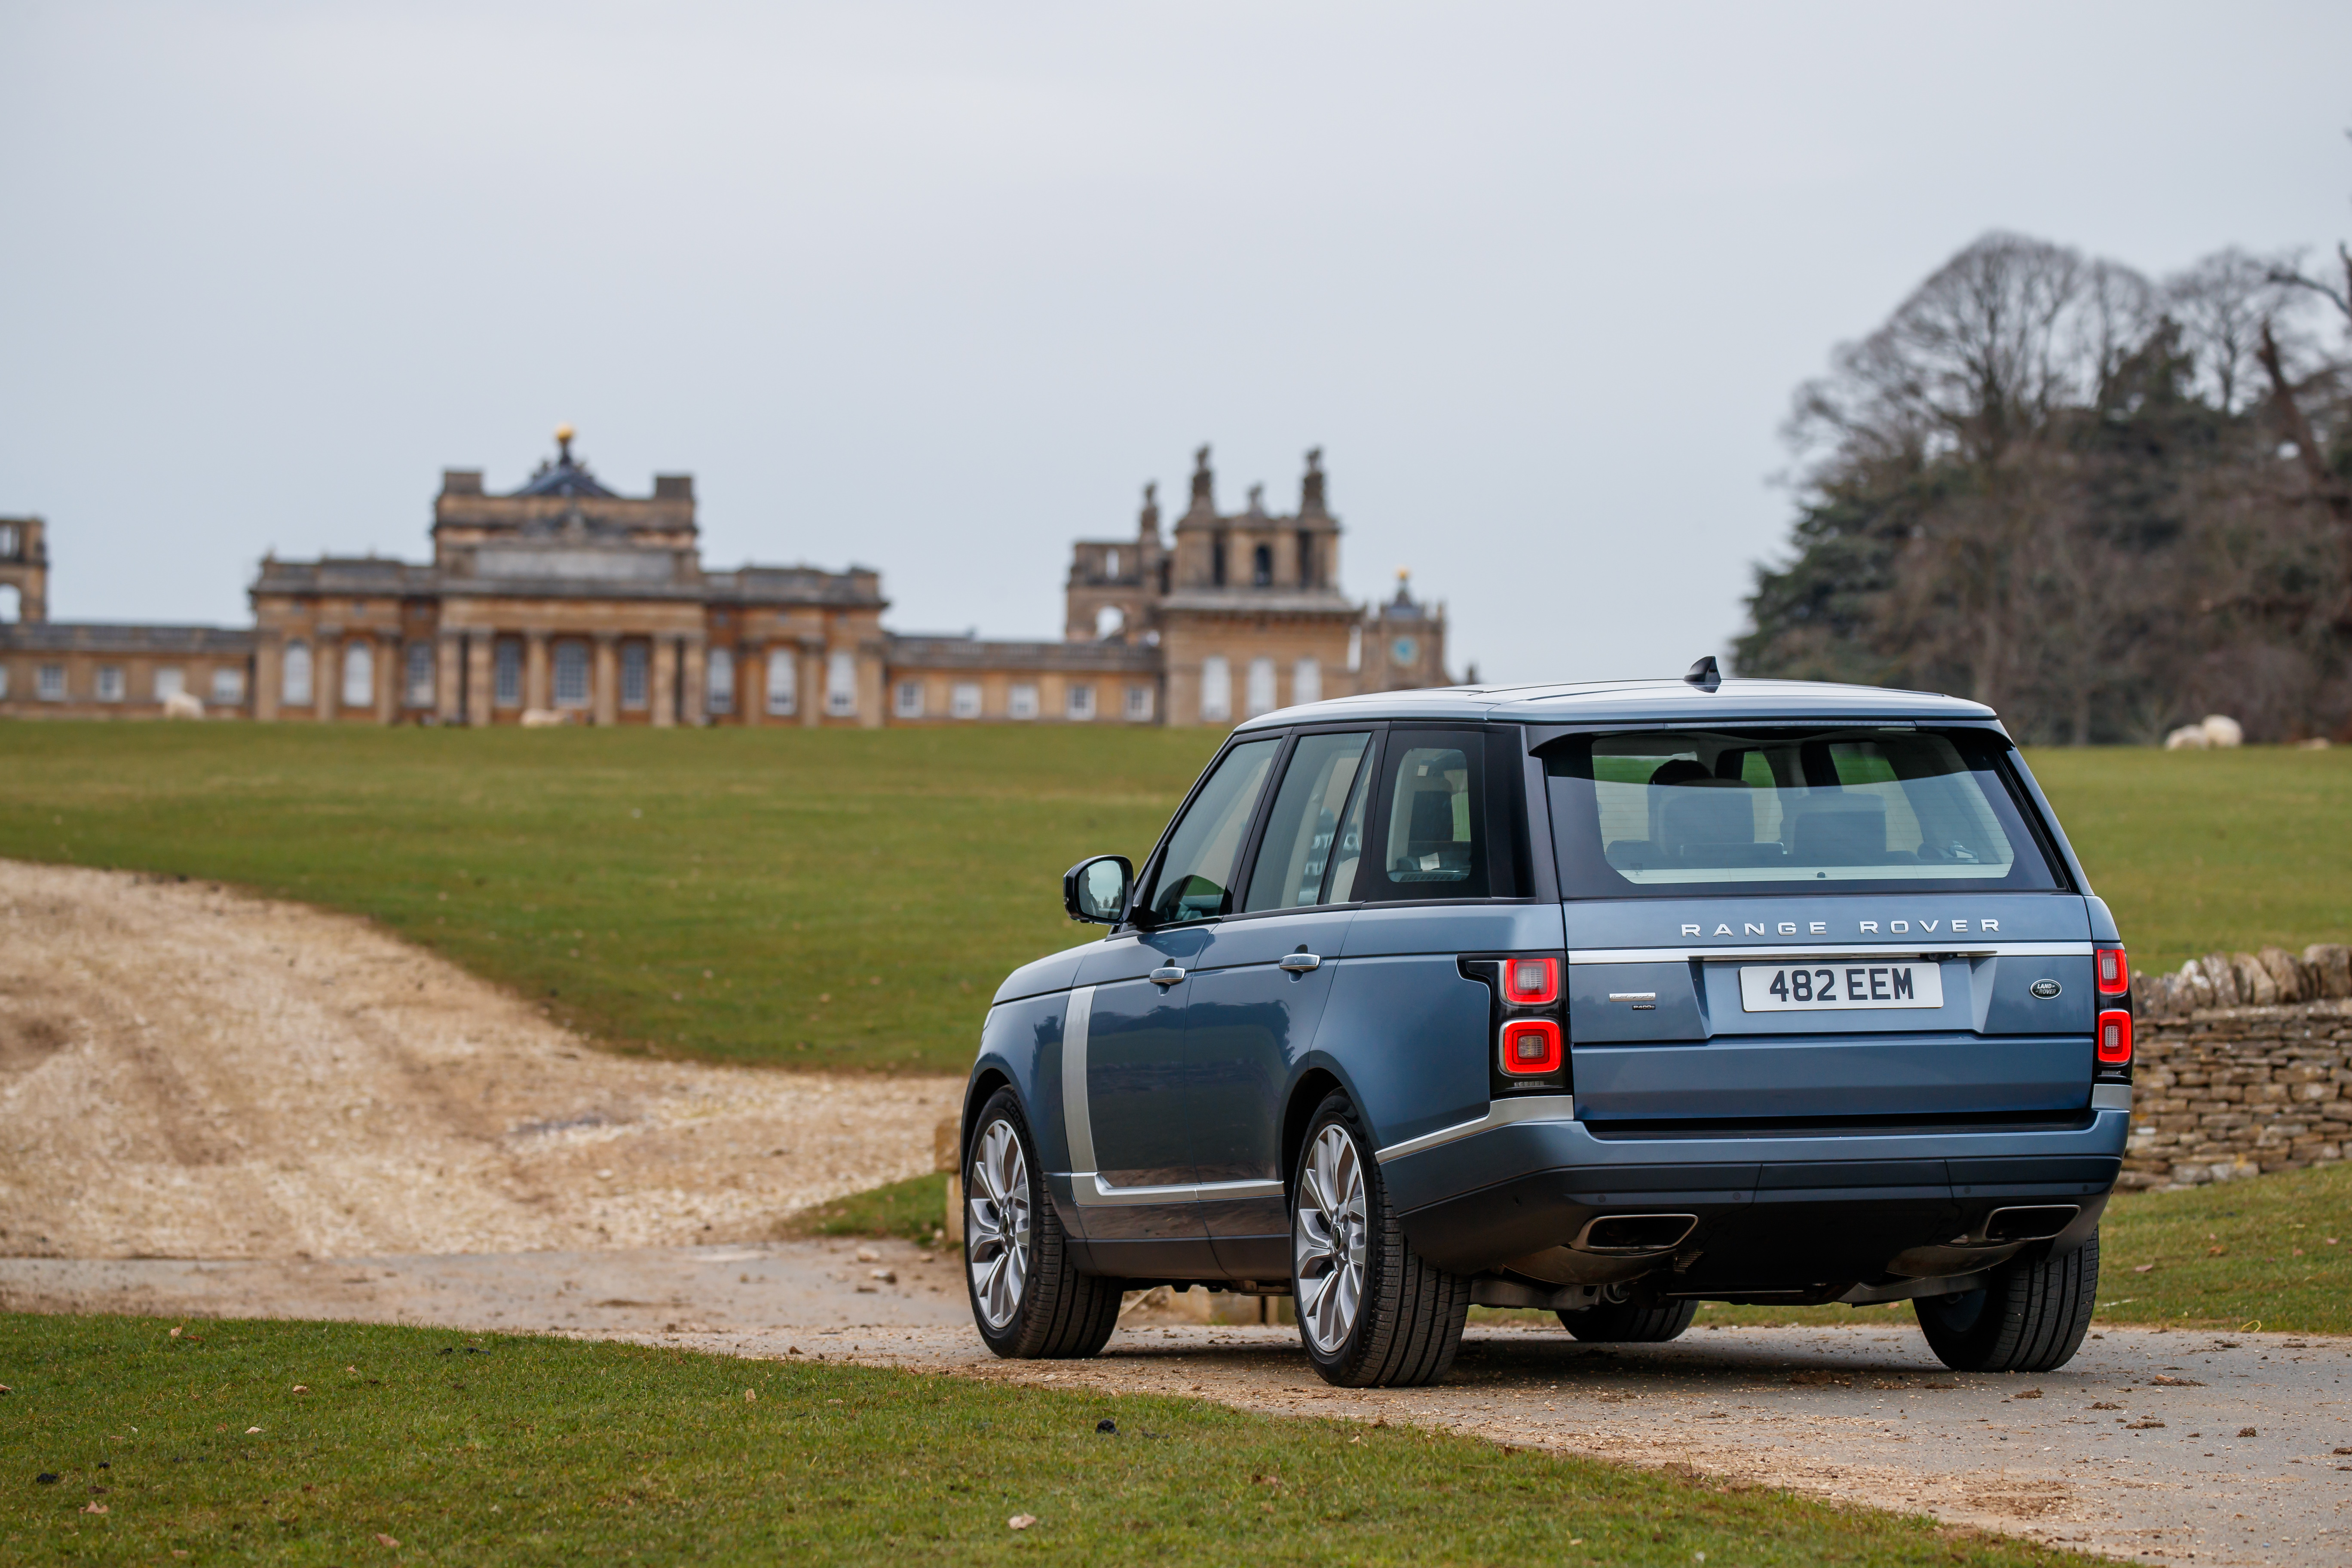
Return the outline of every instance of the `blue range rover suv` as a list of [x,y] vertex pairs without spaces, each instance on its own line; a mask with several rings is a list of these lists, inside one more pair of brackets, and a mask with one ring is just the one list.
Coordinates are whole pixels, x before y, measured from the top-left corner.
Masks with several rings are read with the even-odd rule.
[[1085,1357],[1107,1342],[1123,1290],[1158,1283],[1294,1297],[1303,1346],[1326,1380],[1349,1385],[1425,1383],[1448,1368],[1472,1303],[1552,1310],[1580,1340],[1665,1341],[1684,1330],[1699,1302],[1912,1302],[1932,1350],[1954,1369],[2045,1371],[2075,1353],[2095,1302],[2098,1219],[2116,1179],[2130,1119],[2132,1030],[2126,952],[2033,779],[1990,709],[1943,696],[1809,683],[1722,679],[1706,659],[1682,680],[1392,693],[1313,703],[1244,722],[1222,747],[1139,872],[1119,856],[1084,860],[1064,879],[1067,910],[1109,934],[1014,972],[989,1010],[961,1116],[968,1273],[976,1326],[1002,1356]]

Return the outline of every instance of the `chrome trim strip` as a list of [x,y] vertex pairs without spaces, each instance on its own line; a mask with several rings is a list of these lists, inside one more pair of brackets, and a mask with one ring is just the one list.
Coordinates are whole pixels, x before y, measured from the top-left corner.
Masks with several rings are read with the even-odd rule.
[[1570,952],[1570,965],[1739,959],[1754,962],[1783,962],[1816,958],[1918,958],[1927,953],[1962,957],[2033,957],[2089,956],[2095,949],[2090,942],[2031,942],[1986,943],[1973,940],[1937,943],[1924,936],[1915,940],[1907,936],[1902,945],[1830,944],[1740,947],[1701,947],[1690,946],[1580,950]]
[[2094,1084],[2091,1098],[2091,1108],[2095,1110],[2118,1110],[2129,1112],[2133,1106],[2133,1086],[2129,1084]]
[[1495,1100],[1483,1117],[1394,1143],[1376,1151],[1375,1157],[1380,1163],[1523,1121],[1574,1121],[1574,1100],[1572,1095],[1528,1095]]
[[1073,1196],[1083,1206],[1166,1205],[1265,1197],[1282,1197],[1286,1190],[1281,1181],[1255,1180],[1202,1184],[1119,1187],[1108,1183],[1092,1170],[1072,1173]]
[[1073,1166],[1089,1172],[1096,1166],[1087,1086],[1087,1050],[1094,985],[1074,989],[1070,994],[1064,1026],[1061,1062],[1065,1131]]

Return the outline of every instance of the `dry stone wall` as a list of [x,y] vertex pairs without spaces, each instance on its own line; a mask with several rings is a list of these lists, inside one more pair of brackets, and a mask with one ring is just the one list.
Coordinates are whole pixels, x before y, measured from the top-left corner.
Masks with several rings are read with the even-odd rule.
[[2133,1124],[2119,1185],[2128,1188],[2184,1187],[2339,1160],[2352,1142],[2352,948],[2320,943],[2297,955],[2273,946],[2254,954],[2208,954],[2174,973],[2135,977],[2137,1024]]

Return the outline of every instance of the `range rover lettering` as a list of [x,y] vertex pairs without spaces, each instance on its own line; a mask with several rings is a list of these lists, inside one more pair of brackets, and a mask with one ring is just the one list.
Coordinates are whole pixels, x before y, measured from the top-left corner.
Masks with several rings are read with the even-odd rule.
[[1345,1385],[1423,1384],[1446,1371],[1471,1304],[1550,1310],[1581,1341],[1666,1341],[1702,1303],[1911,1303],[1933,1352],[1953,1369],[2046,1371],[2076,1352],[2095,1302],[2100,1222],[2130,1121],[2132,1030],[2126,950],[2032,775],[1990,710],[1951,697],[1796,682],[1722,679],[1709,658],[1681,680],[1384,693],[1274,711],[1234,731],[1139,870],[1116,855],[1084,860],[1065,876],[1066,909],[1108,934],[1013,973],[988,1012],[961,1117],[968,1273],[978,1331],[1005,1357],[1091,1356],[1113,1332],[1122,1291],[1154,1284],[1293,1297],[1302,1345],[1323,1378]]

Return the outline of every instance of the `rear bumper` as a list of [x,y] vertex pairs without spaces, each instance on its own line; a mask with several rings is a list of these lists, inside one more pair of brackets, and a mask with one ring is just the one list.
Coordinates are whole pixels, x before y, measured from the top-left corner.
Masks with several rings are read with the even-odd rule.
[[[1982,1237],[1988,1218],[2003,1207],[2074,1205],[2078,1216],[2052,1245],[2071,1246],[2088,1235],[2116,1178],[2129,1123],[2127,1109],[2097,1109],[2066,1127],[1933,1128],[1832,1131],[1634,1135],[1593,1130],[1565,1096],[1512,1105],[1518,1116],[1435,1142],[1418,1140],[1381,1151],[1383,1179],[1414,1249],[1444,1268],[1468,1273],[1489,1271],[1542,1254],[1553,1277],[1612,1279],[1671,1270],[1675,1293],[1775,1293],[1905,1275],[1961,1274],[1971,1259],[1995,1263],[2019,1249],[1955,1247],[1961,1237]],[[1584,1259],[1571,1247],[1594,1219],[1633,1214],[1691,1215],[1696,1224],[1668,1256]]]

